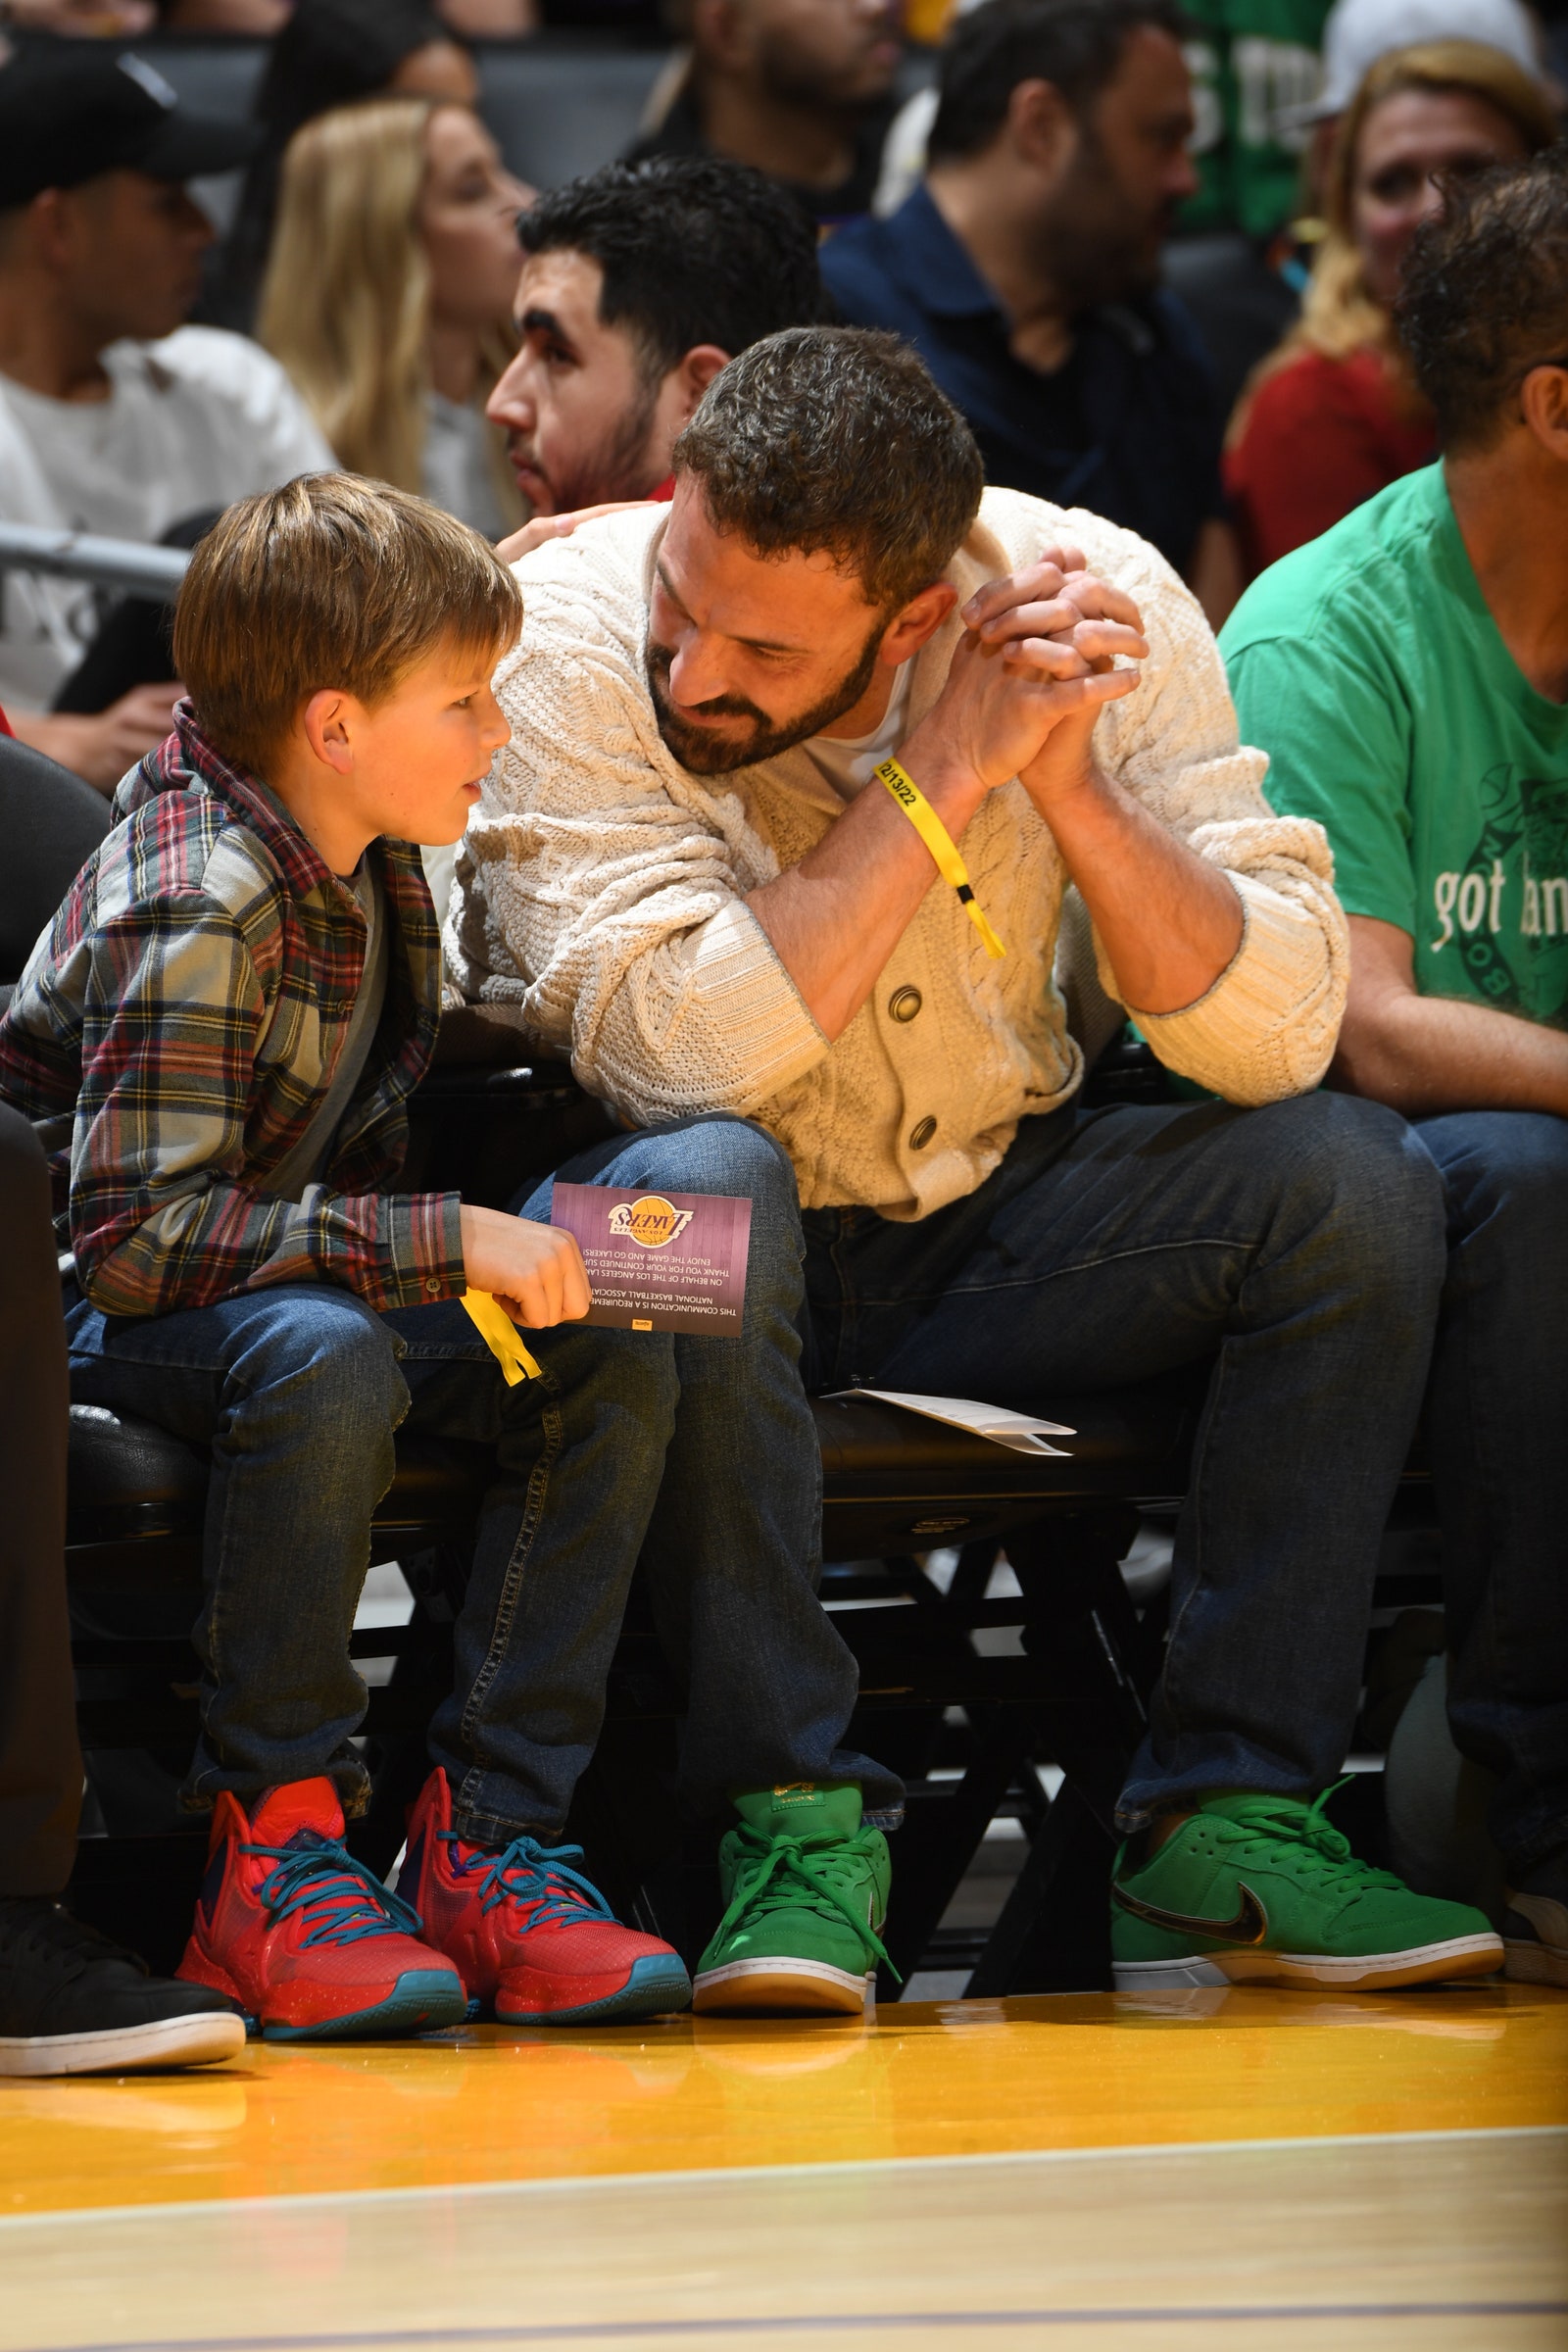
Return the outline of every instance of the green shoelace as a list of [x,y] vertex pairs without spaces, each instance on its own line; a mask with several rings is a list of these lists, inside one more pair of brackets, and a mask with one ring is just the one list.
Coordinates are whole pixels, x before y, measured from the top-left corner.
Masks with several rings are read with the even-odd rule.
[[1348,1782],[1344,1779],[1323,1791],[1308,1807],[1296,1799],[1262,1795],[1248,1800],[1244,1809],[1236,1814],[1203,1814],[1202,1818],[1228,1848],[1240,1849],[1235,1858],[1265,1847],[1276,1868],[1283,1863],[1301,1882],[1333,1878],[1351,1881],[1346,1891],[1350,1897],[1377,1890],[1406,1891],[1396,1875],[1359,1860],[1346,1837],[1326,1818],[1326,1804]]
[[722,1938],[749,1920],[779,1910],[814,1910],[819,1916],[848,1925],[859,1939],[867,1958],[889,1968],[897,1983],[904,1982],[892,1964],[884,1944],[867,1920],[859,1917],[832,1875],[850,1861],[867,1859],[872,1851],[867,1831],[822,1841],[827,1850],[818,1858],[812,1856],[812,1840],[763,1835],[743,1824],[736,1834],[750,1852],[738,1869],[735,1889],[716,1934]]

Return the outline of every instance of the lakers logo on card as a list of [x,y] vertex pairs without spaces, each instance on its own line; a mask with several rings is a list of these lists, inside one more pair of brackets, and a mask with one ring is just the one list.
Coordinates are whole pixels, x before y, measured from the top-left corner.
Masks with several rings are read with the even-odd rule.
[[609,1230],[616,1238],[630,1239],[645,1249],[661,1249],[674,1241],[691,1222],[693,1211],[678,1209],[662,1196],[649,1195],[631,1203],[617,1203],[609,1214]]

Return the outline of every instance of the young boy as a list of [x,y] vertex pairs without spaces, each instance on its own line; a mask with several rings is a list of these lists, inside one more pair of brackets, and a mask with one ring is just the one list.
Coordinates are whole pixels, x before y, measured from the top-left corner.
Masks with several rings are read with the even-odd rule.
[[[429,2030],[480,2008],[528,2024],[645,2015],[686,2005],[691,1984],[669,1946],[620,1927],[559,1839],[576,1780],[592,1752],[632,1566],[644,1556],[664,1644],[691,1682],[681,1794],[697,1813],[737,1805],[727,1858],[726,1982],[739,1951],[765,2006],[859,2006],[886,1893],[886,1849],[859,1802],[897,1807],[898,1783],[838,1745],[855,1700],[855,1665],[815,1600],[816,1528],[773,1494],[764,1464],[789,1428],[801,1250],[793,1180],[777,1147],[743,1121],[706,1118],[616,1139],[564,1171],[583,1180],[753,1197],[746,1330],[733,1341],[572,1328],[590,1301],[576,1243],[551,1226],[548,1183],[512,1215],[389,1189],[405,1150],[407,1097],[430,1059],[440,1004],[440,946],[416,849],[457,839],[507,729],[488,680],[521,622],[518,585],[482,539],[413,496],[321,474],[234,506],[195,553],[177,610],[174,658],[190,691],[172,737],[121,785],[118,827],[85,866],[0,1024],[0,1093],[40,1120],[74,1107],[68,1221],[83,1298],[69,1317],[74,1396],[152,1419],[210,1449],[201,1736],[183,1801],[215,1810],[209,1867],[181,1975],[233,1996],[276,2038]],[[415,1811],[399,1895],[390,1895],[341,1840],[368,1787],[352,1740],[365,1710],[347,1641],[400,1426],[494,1443],[497,1459],[457,1641],[457,1685],[431,1729],[435,1768]],[[536,1332],[542,1378],[510,1389],[459,1299],[471,1285]]]

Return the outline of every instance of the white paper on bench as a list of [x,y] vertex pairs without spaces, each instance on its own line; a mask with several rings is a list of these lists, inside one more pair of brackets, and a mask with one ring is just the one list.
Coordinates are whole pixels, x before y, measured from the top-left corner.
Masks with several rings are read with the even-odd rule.
[[869,1397],[888,1402],[980,1436],[1023,1453],[1066,1456],[1066,1450],[1047,1443],[1048,1436],[1078,1434],[1072,1428],[970,1399],[889,1392],[867,1388],[833,1393],[836,1397]]

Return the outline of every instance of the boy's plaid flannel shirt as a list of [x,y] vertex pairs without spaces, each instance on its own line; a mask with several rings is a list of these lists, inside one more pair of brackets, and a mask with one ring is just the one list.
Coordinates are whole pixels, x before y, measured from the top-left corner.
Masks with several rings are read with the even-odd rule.
[[92,856],[30,958],[0,1027],[0,1096],[43,1127],[82,1290],[107,1314],[139,1317],[203,1305],[263,1285],[326,1280],[352,1290],[379,1309],[460,1295],[465,1287],[458,1196],[390,1194],[407,1147],[407,1098],[429,1063],[440,1011],[440,939],[416,850],[385,839],[373,844],[390,930],[387,992],[379,1026],[321,1176],[296,1204],[269,1197],[268,1182],[330,1083],[360,985],[368,934],[360,906],[267,789],[219,757],[181,704],[173,735],[125,778],[115,800],[122,820]]

